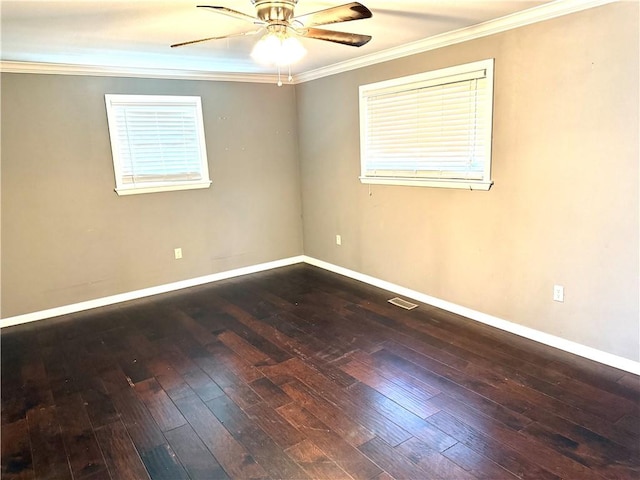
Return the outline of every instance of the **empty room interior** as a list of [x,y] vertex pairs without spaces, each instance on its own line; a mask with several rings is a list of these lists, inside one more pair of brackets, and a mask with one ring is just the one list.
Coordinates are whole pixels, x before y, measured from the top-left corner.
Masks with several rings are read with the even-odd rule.
[[637,0],[478,1],[221,1],[205,6],[190,2],[1,1],[0,83],[1,237],[0,327],[2,479],[448,479],[640,479],[640,4]]

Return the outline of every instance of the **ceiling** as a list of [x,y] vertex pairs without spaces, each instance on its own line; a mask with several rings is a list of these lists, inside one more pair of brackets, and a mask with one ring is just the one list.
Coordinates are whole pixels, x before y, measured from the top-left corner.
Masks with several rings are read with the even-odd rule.
[[[254,8],[250,0],[185,0],[169,1],[155,0],[89,1],[83,0],[63,1],[20,0],[16,1],[0,1],[1,31],[1,61],[6,62],[28,62],[121,68],[141,68],[219,73],[254,74],[273,74],[273,68],[261,66],[253,61],[249,54],[257,38],[252,36],[218,40],[172,49],[170,44],[199,38],[232,34],[251,29],[253,24],[210,11],[196,8],[198,4],[219,5],[253,15]],[[296,74],[314,71],[393,49],[404,45],[534,8],[549,1],[520,0],[504,1],[457,0],[419,0],[397,1],[362,0],[373,13],[372,18],[327,26],[331,29],[373,35],[373,40],[363,47],[357,48],[306,38],[301,40],[308,51],[307,56],[292,68]],[[296,16],[347,3],[342,0],[323,1],[313,0],[299,0],[296,10]]]

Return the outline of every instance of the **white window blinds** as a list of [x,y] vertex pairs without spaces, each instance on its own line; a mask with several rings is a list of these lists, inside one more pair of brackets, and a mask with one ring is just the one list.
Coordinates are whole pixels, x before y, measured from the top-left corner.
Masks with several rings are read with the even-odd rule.
[[362,173],[361,180],[365,183],[382,183],[488,189],[491,184],[490,176],[492,109],[493,61],[489,60],[360,87]]
[[119,194],[138,193],[189,188],[205,188],[211,183],[209,180],[200,97],[150,96],[128,95],[106,95],[107,110],[116,178],[116,190]]

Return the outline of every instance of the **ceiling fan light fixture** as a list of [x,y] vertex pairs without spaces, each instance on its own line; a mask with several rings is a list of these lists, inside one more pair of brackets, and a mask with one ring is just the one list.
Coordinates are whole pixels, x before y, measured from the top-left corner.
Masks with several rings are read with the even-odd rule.
[[252,51],[251,55],[258,63],[269,65],[275,65],[281,67],[288,66],[302,59],[307,54],[306,50],[299,40],[285,31],[270,31],[257,42]]

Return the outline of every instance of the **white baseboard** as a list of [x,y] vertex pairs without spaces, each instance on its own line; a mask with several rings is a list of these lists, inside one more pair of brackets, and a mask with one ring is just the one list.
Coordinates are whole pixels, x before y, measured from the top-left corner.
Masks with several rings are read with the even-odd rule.
[[3,328],[87,310],[100,307],[128,301],[196,286],[231,278],[304,262],[304,256],[297,256],[269,262],[226,271],[177,282],[157,286],[73,304],[11,317],[0,319],[0,328]]
[[395,293],[418,301],[465,317],[520,336],[585,358],[635,374],[640,376],[640,362],[621,357],[527,327],[431,296],[367,275],[304,255],[304,262]]
[[640,376],[640,362],[624,358],[527,327],[462,306],[361,273],[304,255],[300,255],[279,260],[240,268],[196,278],[73,304],[11,317],[0,319],[0,329],[21,324],[78,312],[182,289],[303,262],[395,293],[494,327],[582,357],[635,374]]

